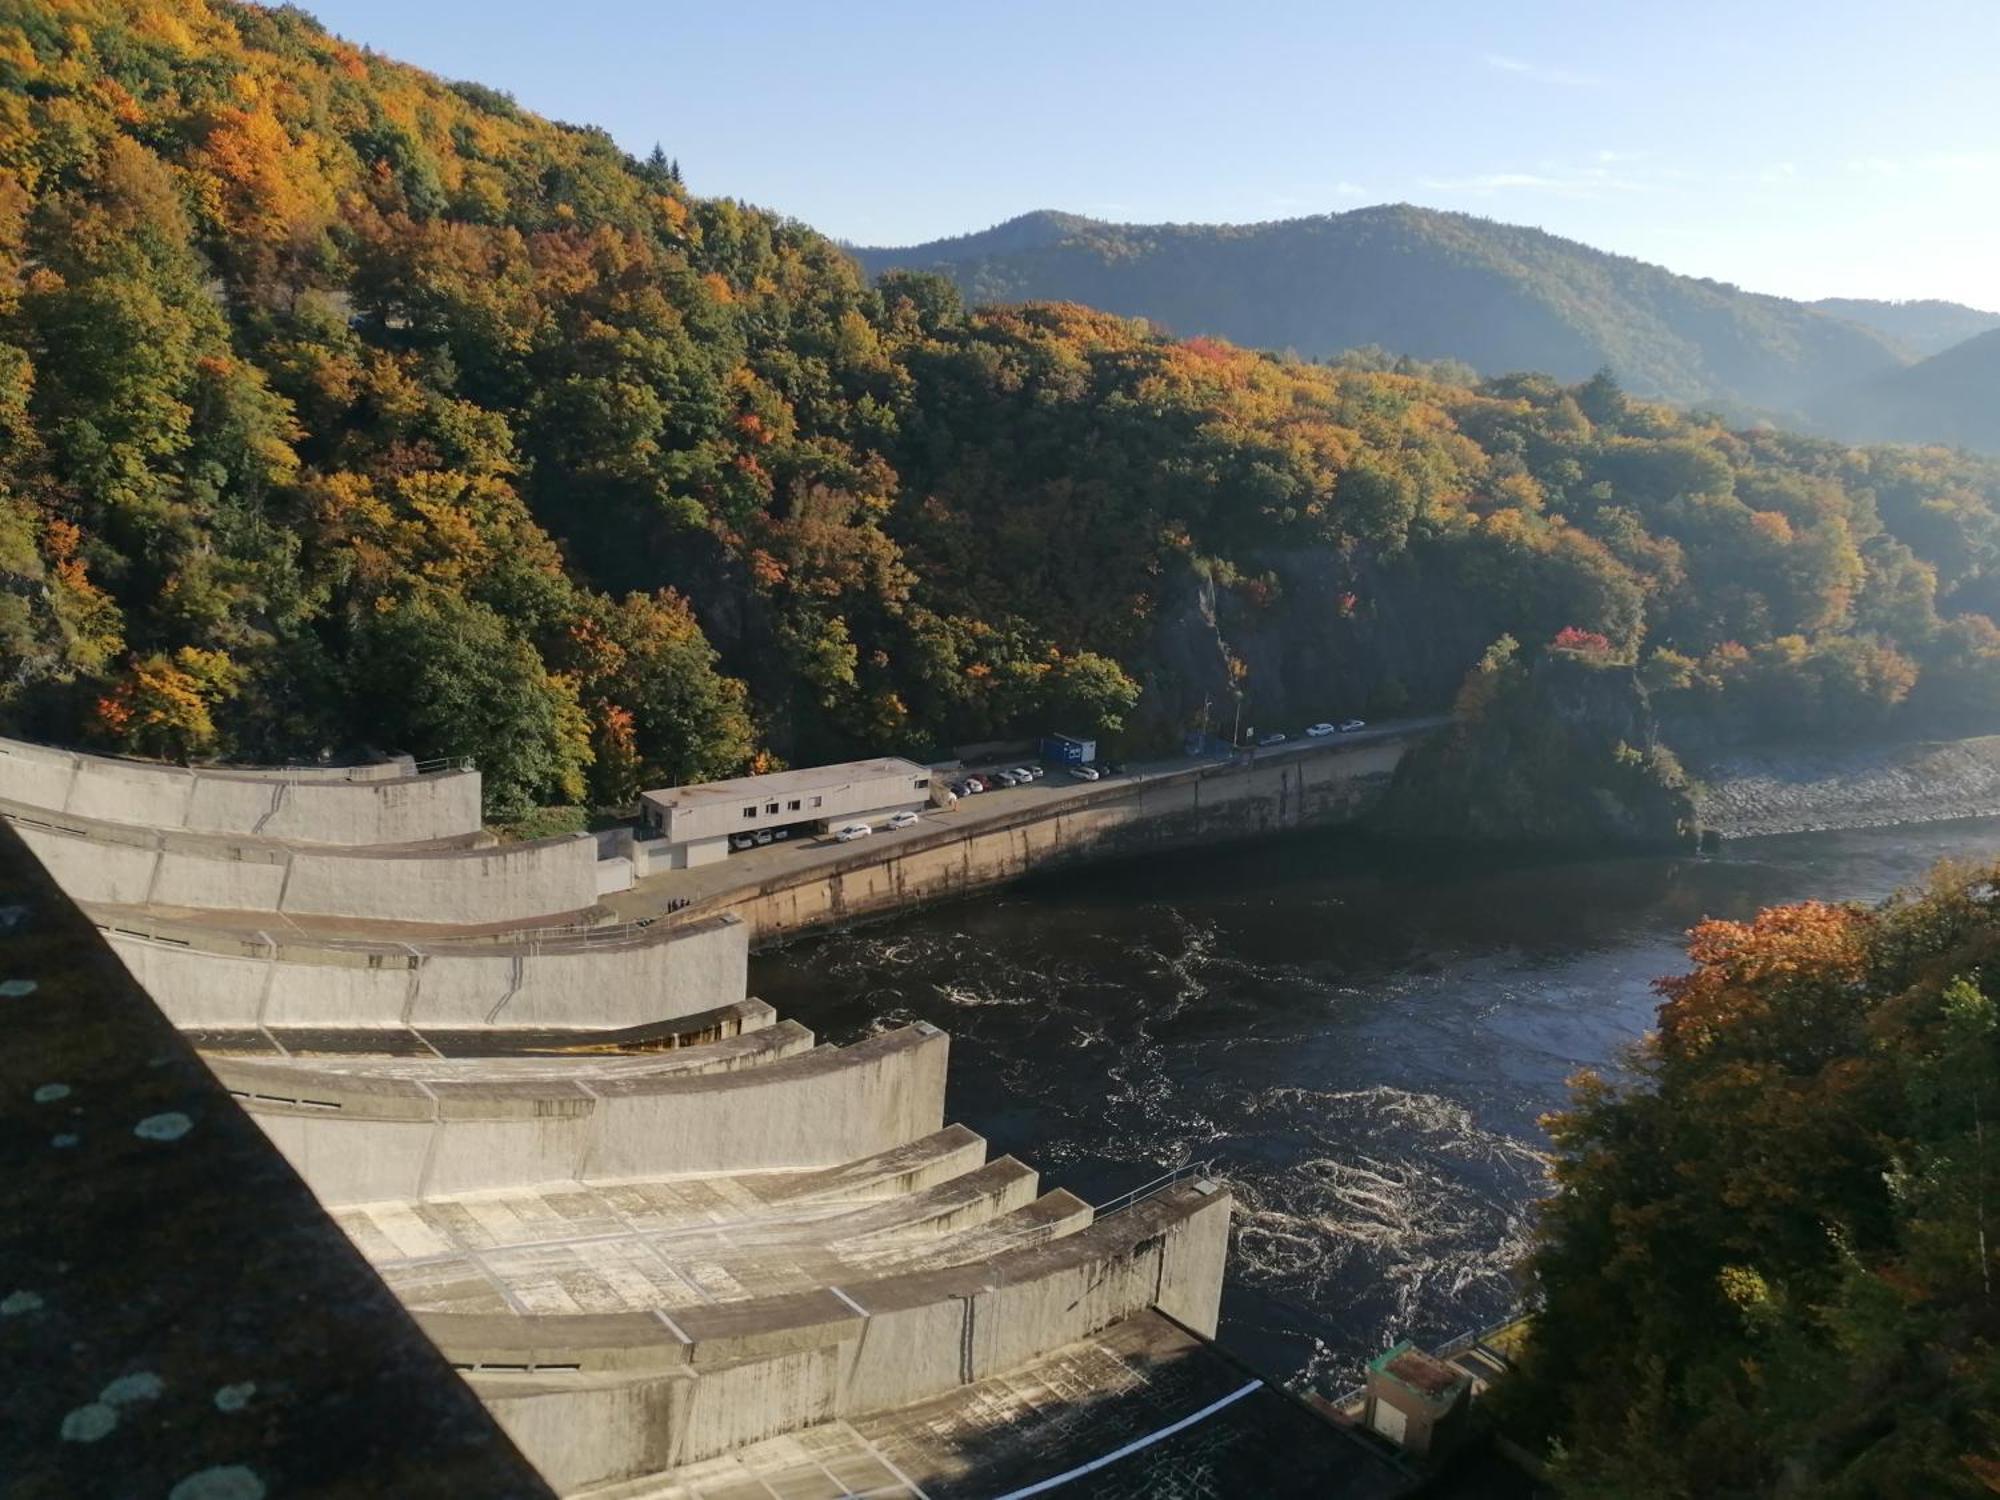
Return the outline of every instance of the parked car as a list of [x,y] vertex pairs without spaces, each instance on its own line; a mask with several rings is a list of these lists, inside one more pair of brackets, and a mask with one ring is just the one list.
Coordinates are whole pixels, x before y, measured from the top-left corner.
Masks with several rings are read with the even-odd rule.
[[1012,772],[1003,770],[988,773],[988,780],[1004,787],[1012,787],[1018,784],[1017,779]]
[[1100,779],[1100,772],[1092,766],[1080,764],[1070,767],[1070,774],[1074,777],[1085,781],[1094,782]]
[[1257,740],[1258,746],[1272,746],[1286,742],[1289,736],[1282,732],[1272,732],[1264,735]]
[[1349,719],[1341,722],[1337,727],[1340,732],[1352,732],[1360,730],[1366,727],[1365,721],[1358,719]]
[[837,842],[851,842],[870,836],[873,831],[871,825],[864,823],[855,823],[842,826],[836,831],[835,836]]
[[1012,773],[1015,777],[1018,784],[1027,784],[1041,777],[1043,773],[1039,768],[1025,766],[1014,769]]
[[972,776],[967,778],[965,783],[968,793],[975,794],[985,792],[987,788],[983,780],[977,776]]
[[792,836],[792,832],[790,828],[778,828],[770,831],[773,841],[786,841]]
[[886,827],[892,830],[909,828],[916,826],[919,821],[919,815],[915,811],[905,810],[896,813],[887,820]]
[[772,830],[766,829],[755,830],[752,836],[753,841],[758,847],[769,846],[774,840],[774,834]]
[[1123,774],[1124,768],[1121,763],[1105,761],[1097,763],[1101,773],[1106,776],[1115,776]]
[[1308,737],[1317,738],[1331,736],[1337,732],[1335,724],[1328,722],[1320,722],[1307,727],[1304,732]]
[[745,833],[729,835],[729,847],[734,851],[740,852],[751,848],[755,845],[752,835]]

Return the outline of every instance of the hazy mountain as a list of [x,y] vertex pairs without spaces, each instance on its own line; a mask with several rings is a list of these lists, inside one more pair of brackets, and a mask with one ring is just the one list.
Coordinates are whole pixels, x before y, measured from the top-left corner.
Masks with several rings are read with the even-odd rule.
[[2000,314],[1941,300],[1886,301],[1865,299],[1826,298],[1807,304],[1817,310],[1871,327],[1906,348],[1917,359],[1937,354],[1991,329],[2000,328]]
[[1814,415],[1824,427],[1861,440],[1943,444],[2000,454],[2000,329],[1995,327],[1919,363],[1854,385],[1822,400]]
[[1536,230],[1454,213],[1397,205],[1253,225],[1118,225],[1050,212],[1026,215],[981,233],[906,248],[854,250],[866,269],[921,268],[943,271],[979,301],[1067,300],[1155,320],[1177,335],[1219,335],[1241,343],[1323,357],[1370,343],[1419,358],[1457,357],[1484,373],[1534,369],[1577,380],[1608,364],[1631,391],[1653,397],[1782,413],[1802,411],[1819,393],[1893,370],[1908,359],[1893,337],[1874,326],[1791,301],[1689,277]]

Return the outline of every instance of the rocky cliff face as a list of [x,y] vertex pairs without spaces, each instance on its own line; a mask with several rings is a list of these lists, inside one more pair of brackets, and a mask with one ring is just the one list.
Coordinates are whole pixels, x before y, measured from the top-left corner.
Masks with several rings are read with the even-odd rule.
[[1489,652],[1461,691],[1454,730],[1407,756],[1387,797],[1372,820],[1379,830],[1401,836],[1553,847],[1677,848],[1690,846],[1700,837],[1699,815],[1687,778],[1669,750],[1660,742],[1645,690],[1629,667],[1553,649],[1524,664],[1511,640]]
[[1469,666],[1502,627],[1467,590],[1456,587],[1448,571],[1419,569],[1401,558],[1314,548],[1257,552],[1241,570],[1185,562],[1166,580],[1140,674],[1144,692],[1135,725],[1147,739],[1165,745],[1199,722],[1206,698],[1213,730],[1227,736],[1241,691],[1244,726],[1293,732],[1317,720],[1442,711]]

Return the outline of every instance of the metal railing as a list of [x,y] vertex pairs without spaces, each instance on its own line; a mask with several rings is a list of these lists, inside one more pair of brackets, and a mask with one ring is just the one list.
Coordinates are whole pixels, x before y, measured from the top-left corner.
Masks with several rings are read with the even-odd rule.
[[1202,1159],[1174,1168],[1107,1201],[1093,1206],[1096,1217],[1101,1219],[1124,1211],[1190,1178],[1216,1178],[1213,1159]]
[[[1059,1220],[1030,1225],[1001,1236],[983,1236],[978,1230],[970,1231],[968,1238],[977,1237],[980,1262],[998,1286],[1008,1284],[1008,1267],[1000,1257],[1015,1249],[1050,1243],[1066,1238],[1071,1231],[1065,1230]],[[1091,1205],[1091,1222],[1096,1223],[1115,1216],[1191,1178],[1218,1178],[1211,1160],[1202,1160],[1177,1167],[1100,1204]]]
[[468,771],[477,769],[475,759],[470,755],[448,755],[421,760],[414,762],[414,772],[419,775],[437,774],[448,771]]

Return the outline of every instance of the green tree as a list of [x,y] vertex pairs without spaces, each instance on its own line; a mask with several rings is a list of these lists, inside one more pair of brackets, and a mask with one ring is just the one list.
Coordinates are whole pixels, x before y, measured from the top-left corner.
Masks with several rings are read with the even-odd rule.
[[370,617],[362,628],[355,672],[356,691],[373,708],[372,719],[390,743],[419,756],[470,755],[481,769],[488,816],[497,819],[517,818],[538,801],[581,801],[590,757],[589,726],[580,709],[574,680],[549,674],[538,654],[491,609],[450,592],[422,591]]

